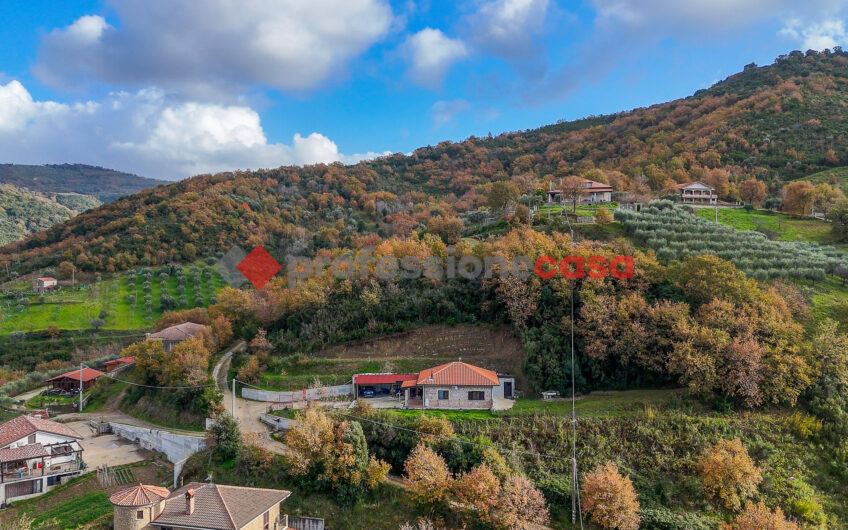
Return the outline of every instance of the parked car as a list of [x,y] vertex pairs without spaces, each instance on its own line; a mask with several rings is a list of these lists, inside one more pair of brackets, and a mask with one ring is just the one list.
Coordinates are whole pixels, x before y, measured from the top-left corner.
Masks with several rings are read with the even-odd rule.
[[361,391],[362,397],[367,398],[372,398],[376,395],[374,389],[368,388]]

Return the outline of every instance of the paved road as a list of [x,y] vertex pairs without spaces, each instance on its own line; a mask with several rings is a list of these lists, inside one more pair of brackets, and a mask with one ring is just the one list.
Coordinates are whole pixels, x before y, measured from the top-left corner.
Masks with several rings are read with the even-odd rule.
[[66,423],[79,421],[98,420],[104,422],[111,422],[127,424],[128,425],[171,432],[176,434],[199,437],[204,437],[205,433],[196,431],[184,430],[165,427],[132,417],[119,411],[110,411],[108,412],[71,413],[58,415],[52,419]]
[[[270,428],[259,420],[260,414],[266,413],[266,403],[243,399],[237,396],[234,401],[231,389],[231,383],[227,383],[226,379],[233,352],[239,351],[245,347],[245,342],[240,342],[223,356],[213,369],[213,377],[223,391],[224,395],[223,402],[225,408],[238,420],[242,433],[246,434],[251,433],[256,434],[258,443],[272,452],[285,455],[287,450],[284,444],[270,438]],[[235,404],[235,410],[232,409]]]

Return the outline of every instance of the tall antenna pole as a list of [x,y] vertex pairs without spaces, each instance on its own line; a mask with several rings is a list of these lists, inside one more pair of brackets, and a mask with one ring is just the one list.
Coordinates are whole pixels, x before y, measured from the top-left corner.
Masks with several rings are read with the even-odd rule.
[[83,367],[84,367],[83,363],[80,363],[79,384],[79,405],[78,409],[81,414],[83,407]]
[[[574,294],[575,280],[572,280],[570,295],[570,310],[571,370],[571,387],[572,439],[572,489],[571,493],[572,507],[572,524],[576,523],[577,501],[577,492],[578,484],[576,454],[576,416],[575,393],[575,371],[574,348]],[[573,251],[574,232],[567,213],[565,216],[567,221],[570,233],[570,251]]]

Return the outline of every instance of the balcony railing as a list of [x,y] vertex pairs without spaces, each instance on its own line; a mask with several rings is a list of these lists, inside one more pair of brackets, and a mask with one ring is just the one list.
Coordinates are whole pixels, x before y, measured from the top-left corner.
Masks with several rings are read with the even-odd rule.
[[32,469],[32,462],[38,462],[38,460],[30,462],[28,467],[23,467],[14,470],[10,469],[3,469],[2,478],[2,482],[10,482],[30,478],[62,474],[77,471],[81,469],[80,463],[76,461],[52,465],[46,465],[41,468]]

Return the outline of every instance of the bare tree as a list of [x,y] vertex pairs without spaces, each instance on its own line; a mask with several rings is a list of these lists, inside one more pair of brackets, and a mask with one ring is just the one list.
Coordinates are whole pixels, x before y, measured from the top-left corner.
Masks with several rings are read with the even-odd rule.
[[580,199],[587,194],[587,190],[585,180],[577,176],[569,176],[564,179],[561,186],[561,192],[564,198],[565,199],[572,202],[573,208],[573,212],[576,213],[576,206]]

